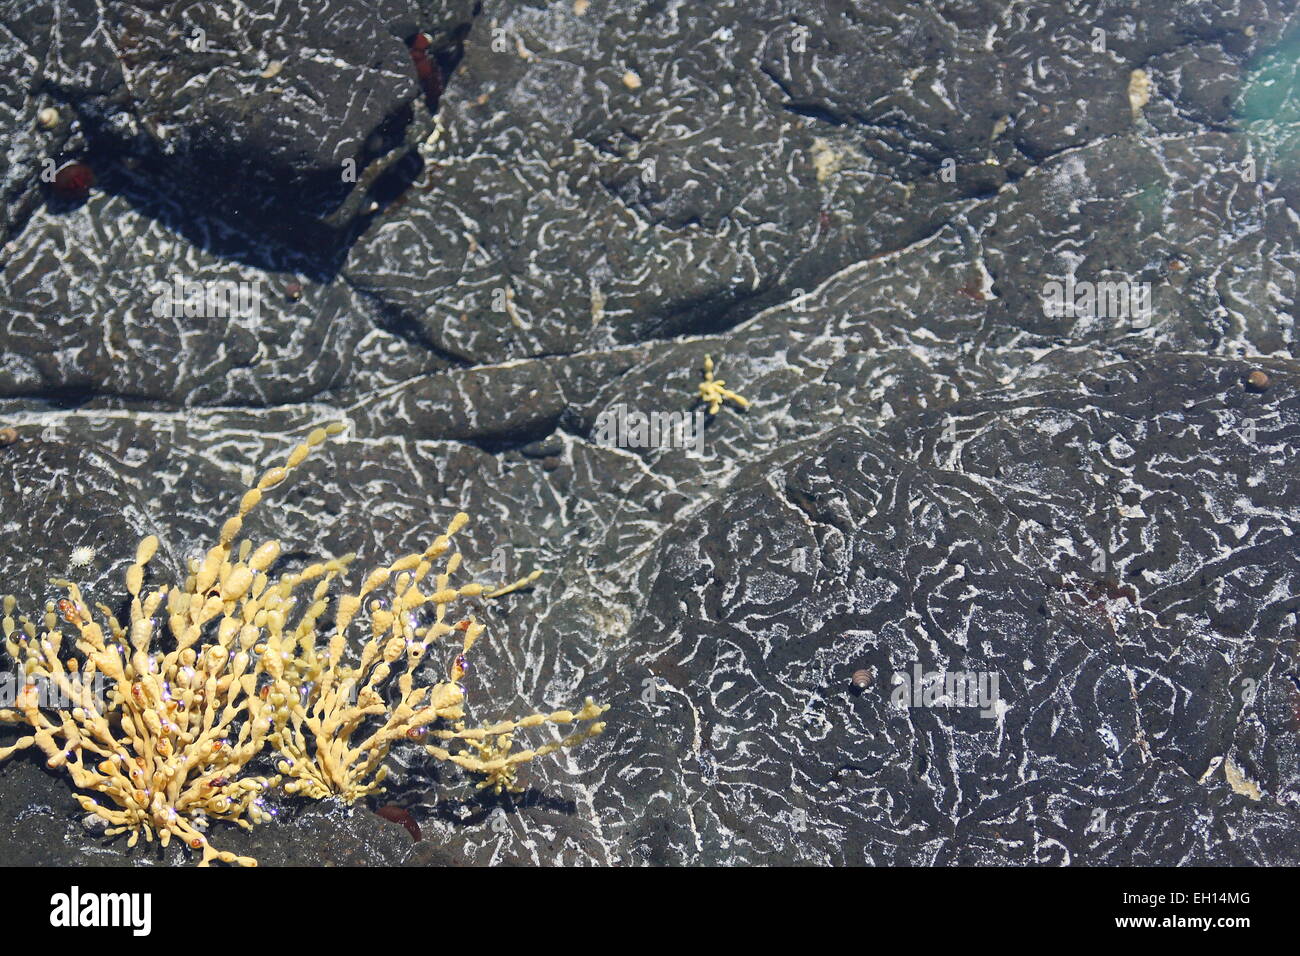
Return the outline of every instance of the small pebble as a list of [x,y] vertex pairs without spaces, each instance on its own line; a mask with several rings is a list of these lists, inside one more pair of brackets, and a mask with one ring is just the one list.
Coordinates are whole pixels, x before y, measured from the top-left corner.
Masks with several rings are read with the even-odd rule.
[[271,79],[278,75],[283,67],[283,62],[278,60],[271,60],[268,64],[266,68],[260,73],[260,77],[264,79]]
[[871,671],[864,669],[859,669],[852,674],[851,682],[853,687],[859,690],[863,690],[870,686],[872,679]]
[[15,428],[9,427],[0,428],[0,446],[7,446],[12,445],[18,441],[18,434]]
[[1256,369],[1250,372],[1246,379],[1246,384],[1252,390],[1261,392],[1267,389],[1270,385],[1270,378],[1264,371]]
[[622,76],[622,82],[628,89],[633,90],[639,89],[642,85],[641,79],[636,72],[629,70]]
[[284,291],[287,298],[292,301],[298,301],[302,298],[303,288],[301,284],[296,282],[286,284]]
[[57,109],[50,107],[44,107],[37,114],[37,123],[42,129],[49,130],[54,129],[58,124],[60,120],[60,115]]

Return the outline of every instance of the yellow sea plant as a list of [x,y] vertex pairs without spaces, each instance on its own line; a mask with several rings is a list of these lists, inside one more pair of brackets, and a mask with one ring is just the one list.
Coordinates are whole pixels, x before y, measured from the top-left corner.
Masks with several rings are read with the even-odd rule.
[[[68,772],[82,808],[105,823],[109,835],[129,833],[128,846],[158,837],[164,847],[176,837],[201,854],[201,866],[216,860],[255,866],[255,860],[212,848],[205,833],[210,820],[222,820],[247,828],[273,819],[268,790],[315,799],[335,796],[349,803],[380,791],[389,749],[405,740],[463,741],[463,751],[430,744],[426,752],[484,776],[482,787],[514,789],[517,765],[601,733],[604,708],[588,698],[580,710],[536,714],[479,728],[466,728],[462,680],[470,651],[485,629],[472,613],[451,624],[447,610],[458,601],[499,597],[533,582],[540,571],[495,591],[475,582],[452,586],[461,561],[450,540],[470,520],[463,512],[423,551],[370,572],[358,592],[337,597],[331,624],[322,632],[333,584],[354,556],[318,561],[298,571],[272,577],[281,543],[238,540],[248,513],[342,425],[314,429],[281,466],[271,468],[243,494],[237,512],[222,525],[216,545],[191,563],[181,586],[144,587],[146,567],[159,546],[153,535],[141,541],[125,576],[129,602],[126,624],[102,603],[93,614],[76,583],[54,580],[67,596],[47,605],[41,624],[15,614],[16,600],[5,596],[0,623],[7,651],[18,663],[22,683],[13,706],[0,709],[0,723],[26,725],[31,732],[0,751],[0,760],[35,745],[45,756],[47,767]],[[529,750],[512,753],[511,735],[522,728],[578,722],[579,731]],[[419,674],[430,649],[449,635],[460,635],[459,649],[444,676],[426,681]],[[355,626],[369,632],[355,647],[348,633]],[[392,595],[387,604],[376,597],[385,587]]]

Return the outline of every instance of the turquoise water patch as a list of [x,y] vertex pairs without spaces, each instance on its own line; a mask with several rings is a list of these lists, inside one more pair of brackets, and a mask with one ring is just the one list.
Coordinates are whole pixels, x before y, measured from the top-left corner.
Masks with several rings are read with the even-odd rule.
[[1235,109],[1249,138],[1252,152],[1263,169],[1275,168],[1275,172],[1292,173],[1300,164],[1300,33],[1261,57],[1247,74]]

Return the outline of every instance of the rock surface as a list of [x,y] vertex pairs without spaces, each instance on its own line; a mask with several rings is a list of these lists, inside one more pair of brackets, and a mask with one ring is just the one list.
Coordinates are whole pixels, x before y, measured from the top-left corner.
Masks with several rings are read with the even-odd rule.
[[[321,420],[350,425],[249,520],[299,555],[357,553],[362,568],[424,546],[459,508],[474,516],[460,543],[477,578],[545,571],[534,589],[496,602],[467,687],[481,718],[595,697],[612,705],[603,737],[527,770],[519,798],[490,798],[412,749],[395,755],[389,795],[419,820],[422,841],[368,811],[284,801],[279,821],[248,834],[228,828],[221,846],[272,863],[1294,864],[1300,861],[1300,725],[1296,307],[1298,277],[1296,12],[1282,0],[1184,3],[865,3],[345,2],[200,6],[61,0],[38,6],[0,4],[0,125],[10,146],[0,188],[0,422],[18,433],[0,452],[4,585],[30,608],[57,596],[48,579],[72,574],[95,599],[113,602],[137,538],[158,534],[160,575],[211,541],[250,477]],[[0,858],[82,865],[121,863],[126,849],[85,830],[65,780],[22,757],[0,765]],[[707,422],[703,450],[607,447],[598,440],[603,411],[690,411],[706,353],[750,408],[728,404]],[[1043,307],[1049,283],[1065,278],[1149,285],[1150,313],[1060,315]],[[899,695],[917,669],[997,681],[987,707]],[[188,314],[167,296],[177,279],[252,291],[243,314]],[[84,202],[58,198],[40,178],[44,160],[91,162],[98,182]],[[432,116],[405,41],[428,33],[447,87]],[[190,27],[205,30],[206,53],[184,45]],[[75,547],[94,548],[90,565],[69,569]]]

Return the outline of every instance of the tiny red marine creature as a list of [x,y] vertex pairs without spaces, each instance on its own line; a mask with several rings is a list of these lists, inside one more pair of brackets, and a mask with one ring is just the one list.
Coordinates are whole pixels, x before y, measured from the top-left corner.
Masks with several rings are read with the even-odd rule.
[[88,196],[91,188],[95,183],[95,176],[90,166],[80,162],[70,162],[65,164],[56,171],[52,185],[53,191],[58,198],[70,201],[82,200]]
[[441,70],[429,50],[431,42],[427,34],[419,32],[408,41],[411,56],[426,103],[431,112],[436,111],[443,89],[443,84]]
[[403,825],[417,843],[421,838],[421,832],[418,825],[410,813],[405,809],[394,804],[389,804],[376,809],[375,813],[383,819]]

